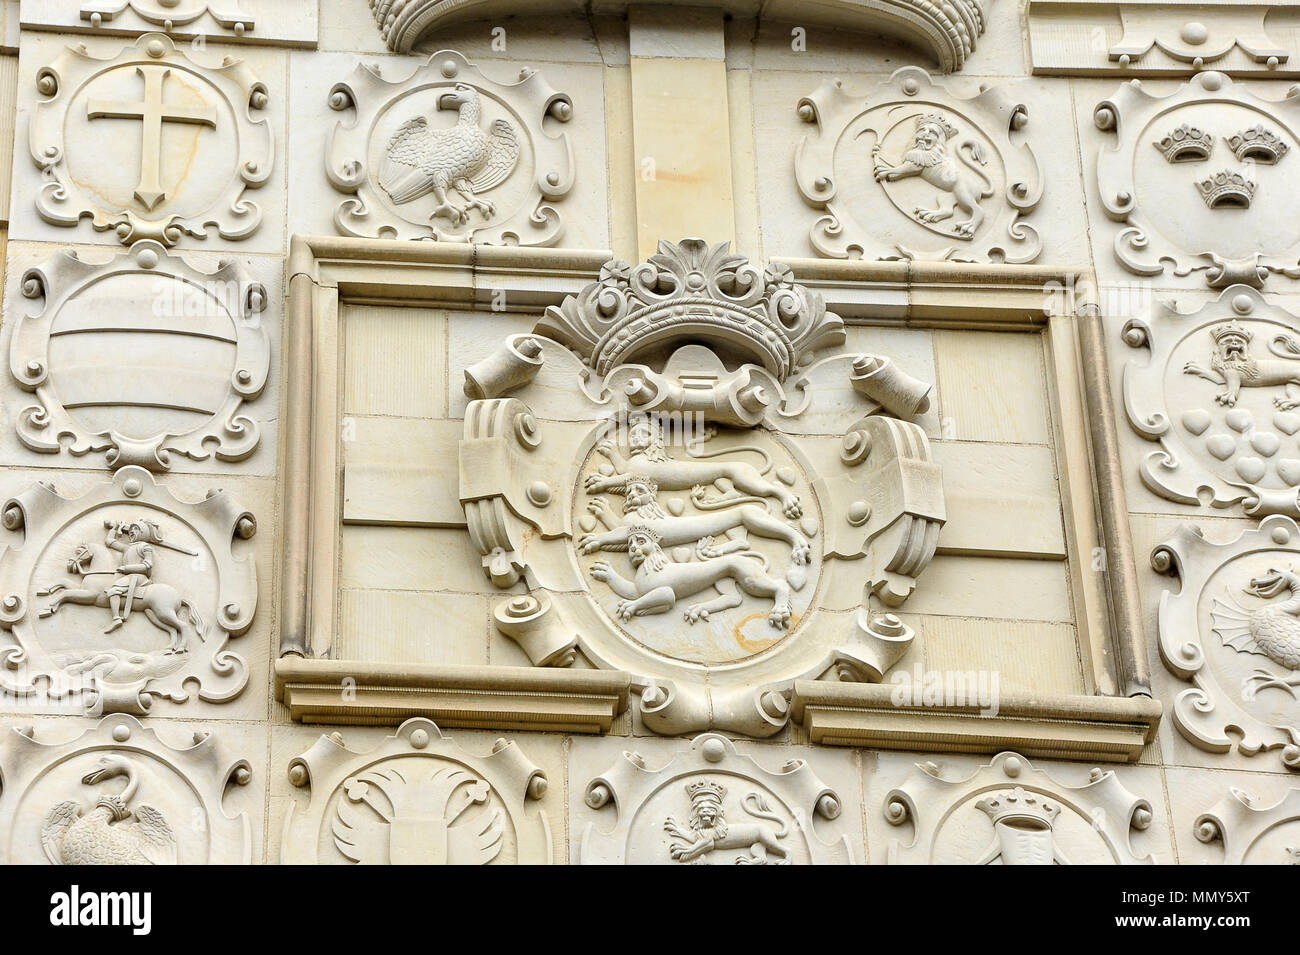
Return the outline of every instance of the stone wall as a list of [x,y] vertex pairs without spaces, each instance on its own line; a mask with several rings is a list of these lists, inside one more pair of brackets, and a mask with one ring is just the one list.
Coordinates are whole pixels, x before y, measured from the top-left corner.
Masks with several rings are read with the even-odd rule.
[[0,398],[0,815],[5,861],[265,862],[585,863],[1284,862],[1295,846],[1300,583],[1292,568],[1300,532],[1300,226],[1286,169],[1300,160],[1295,102],[1300,15],[1288,5],[962,0],[755,4],[246,0],[0,2],[0,93],[4,270]]

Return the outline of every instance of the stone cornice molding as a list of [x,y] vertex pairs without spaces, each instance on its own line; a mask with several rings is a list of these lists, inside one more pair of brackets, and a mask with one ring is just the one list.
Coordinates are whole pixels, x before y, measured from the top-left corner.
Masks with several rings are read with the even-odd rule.
[[[762,16],[773,21],[786,19],[808,26],[824,26],[895,35],[930,52],[945,73],[961,69],[984,29],[984,0],[799,0],[795,2],[761,3],[751,0],[723,0],[714,5],[733,15]],[[453,23],[517,15],[537,16],[591,9],[593,13],[619,15],[631,4],[625,0],[608,0],[586,5],[555,0],[370,0],[371,9],[387,46],[395,52],[410,53],[426,34]],[[639,5],[668,5],[671,0],[640,0]]]

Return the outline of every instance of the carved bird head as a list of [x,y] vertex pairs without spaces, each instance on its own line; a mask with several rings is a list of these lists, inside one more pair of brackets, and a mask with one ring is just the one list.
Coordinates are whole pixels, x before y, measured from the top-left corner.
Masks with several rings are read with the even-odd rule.
[[442,94],[438,98],[438,109],[443,110],[453,110],[478,101],[478,93],[471,87],[465,84],[457,84],[453,90]]
[[1292,576],[1290,572],[1277,568],[1269,568],[1265,574],[1251,579],[1247,592],[1255,596],[1263,598],[1272,598],[1290,587]]

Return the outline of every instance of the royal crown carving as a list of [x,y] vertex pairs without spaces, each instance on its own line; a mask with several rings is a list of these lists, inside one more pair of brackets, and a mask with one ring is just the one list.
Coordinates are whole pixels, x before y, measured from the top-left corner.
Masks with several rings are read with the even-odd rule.
[[0,654],[0,693],[42,708],[75,706],[88,712],[148,713],[156,700],[224,702],[237,696],[248,683],[246,660],[226,646],[229,639],[249,630],[258,596],[254,561],[234,556],[233,540],[253,537],[256,520],[219,489],[198,503],[179,499],[142,468],[129,465],[81,496],[70,499],[43,482],[6,502],[1,513],[6,531],[23,534],[21,546],[10,543],[0,555],[0,626],[5,632]]
[[573,148],[560,126],[572,119],[572,98],[553,89],[538,72],[525,68],[513,84],[494,81],[456,52],[439,51],[403,79],[386,80],[375,65],[362,65],[330,91],[329,106],[345,114],[331,133],[326,153],[326,171],[333,188],[349,196],[338,204],[333,219],[341,235],[548,246],[561,240],[564,226],[556,203],[571,191],[574,181]]
[[[1122,267],[1140,276],[1200,277],[1213,289],[1239,282],[1260,288],[1270,275],[1300,278],[1300,198],[1290,186],[1285,159],[1297,139],[1297,99],[1291,96],[1278,102],[1261,98],[1220,72],[1200,72],[1177,91],[1160,97],[1149,92],[1135,79],[1097,106],[1093,115],[1098,128],[1114,136],[1100,151],[1097,168],[1100,197],[1107,216],[1114,221],[1113,250]],[[1171,127],[1195,132],[1240,130],[1225,137],[1227,148],[1216,160],[1229,159],[1228,167],[1206,170],[1197,163],[1161,162],[1144,143],[1155,143],[1168,160],[1169,154],[1163,145]],[[1175,153],[1176,159],[1203,160],[1212,156],[1202,137]]]
[[[20,291],[40,308],[17,318],[10,342],[10,372],[19,387],[35,395],[35,402],[17,412],[15,425],[20,442],[32,451],[81,457],[101,451],[110,468],[138,465],[157,471],[169,470],[175,455],[194,462],[236,462],[248,458],[260,444],[261,426],[245,409],[265,389],[271,352],[261,317],[268,293],[232,261],[211,272],[200,271],[153,240],[140,240],[129,250],[97,264],[68,251],[24,273]],[[111,353],[114,360],[95,359]]]
[[773,865],[808,864],[852,864],[854,860],[843,812],[841,797],[820,780],[804,759],[792,759],[775,772],[739,752],[731,741],[717,734],[702,734],[658,769],[637,752],[625,752],[609,769],[586,784],[585,804],[607,818],[612,805],[613,824],[607,828],[605,818],[587,823],[581,835],[580,862],[586,865],[632,864]]
[[1251,517],[1280,512],[1300,518],[1300,382],[1300,336],[1295,331],[1297,318],[1246,286],[1232,286],[1194,313],[1179,312],[1172,303],[1157,304],[1147,317],[1128,320],[1121,335],[1126,344],[1148,360],[1132,359],[1124,366],[1123,393],[1128,422],[1139,436],[1160,445],[1144,457],[1138,469],[1143,483],[1154,493],[1181,504],[1198,505],[1204,496],[1215,509],[1240,504]]
[[764,369],[781,381],[792,375],[806,354],[844,342],[843,322],[828,310],[820,294],[794,283],[790,267],[775,262],[763,271],[723,243],[712,246],[697,238],[676,243],[660,241],[657,254],[634,268],[617,259],[602,266],[599,281],[547,310],[535,331],[578,353],[589,367],[604,377],[617,365],[633,363],[644,353],[703,338]]
[[547,776],[525,756],[516,743],[498,739],[485,757],[469,753],[443,734],[431,720],[409,719],[376,748],[361,753],[346,747],[339,732],[320,737],[311,748],[291,761],[288,776],[294,785],[311,791],[305,807],[296,801],[289,807],[281,850],[281,864],[443,865],[550,864],[552,859],[551,830],[545,810],[532,804],[547,792]]
[[1171,673],[1193,685],[1179,692],[1170,710],[1175,727],[1194,745],[1209,752],[1236,750],[1248,756],[1277,749],[1284,767],[1300,770],[1300,577],[1292,571],[1300,528],[1291,517],[1273,514],[1229,543],[1212,544],[1192,525],[1184,524],[1151,554],[1153,568],[1179,578],[1180,590],[1162,592],[1158,618],[1160,656]]
[[[801,11],[812,23],[823,22],[839,27],[847,21],[857,21],[865,31],[879,25],[895,35],[900,34],[929,51],[945,72],[960,69],[972,52],[985,26],[983,0],[946,0],[936,3],[929,0],[827,0]],[[488,0],[369,0],[376,23],[389,49],[401,53],[411,53],[424,37],[434,35],[441,25],[489,15],[493,17],[536,14],[539,10],[531,0],[508,0],[491,4]],[[672,0],[649,0],[649,5],[666,4]],[[737,11],[752,14],[752,8],[739,5]]]
[[1245,791],[1235,786],[1229,788],[1229,794],[1195,820],[1195,835],[1200,842],[1221,844],[1224,865],[1252,864],[1295,865],[1300,857],[1300,789],[1291,789],[1273,805],[1266,805]]
[[253,861],[250,819],[245,812],[230,817],[222,806],[229,785],[246,785],[252,777],[248,759],[231,755],[221,740],[206,731],[192,733],[191,741],[178,747],[167,740],[177,732],[174,728],[161,735],[126,714],[107,716],[75,738],[65,742],[39,740],[31,727],[6,729],[0,736],[0,769],[6,782],[0,794],[0,862],[7,864],[102,865],[156,865],[249,864]]
[[[843,352],[844,326],[816,293],[794,283],[780,264],[761,270],[723,246],[688,240],[661,244],[659,253],[637,268],[608,262],[599,280],[546,313],[531,334],[511,337],[497,353],[467,369],[465,390],[471,396],[460,453],[460,496],[469,532],[488,578],[503,589],[527,588],[501,600],[492,612],[497,629],[519,643],[535,666],[571,666],[577,661],[635,674],[645,724],[659,733],[682,734],[716,727],[766,737],[786,724],[793,679],[812,677],[878,681],[912,642],[913,629],[896,614],[934,554],[945,515],[939,476],[923,429],[904,419],[927,409],[929,389],[885,357]],[[850,561],[863,582],[863,602],[856,617],[823,618],[814,598],[829,562]],[[814,464],[787,431],[802,415],[827,414],[845,430],[838,453]],[[532,399],[549,404],[545,417],[531,406]]]
[[1196,162],[1208,159],[1213,147],[1213,137],[1199,128],[1191,127],[1185,123],[1154,143],[1169,163]]
[[1022,219],[1036,208],[1044,189],[1039,164],[1025,137],[1029,110],[1004,86],[987,89],[971,99],[954,96],[918,67],[904,67],[864,98],[846,93],[839,81],[828,81],[798,103],[799,115],[816,130],[805,136],[796,153],[796,176],[802,198],[825,214],[811,227],[810,242],[821,256],[840,258],[1029,262],[1037,257],[1042,247],[1037,231]]
[[889,863],[990,865],[1150,864],[1151,856],[1136,856],[1130,841],[1132,830],[1145,830],[1153,819],[1151,803],[1129,792],[1113,770],[1092,769],[1089,781],[1081,786],[1064,786],[1019,754],[1004,752],[964,777],[947,771],[935,762],[919,763],[905,782],[887,794],[883,808],[886,821],[904,831],[888,848]]
[[[190,54],[164,35],[151,32],[111,57],[94,56],[83,44],[68,49],[36,73],[39,98],[31,112],[28,147],[32,161],[43,174],[35,202],[40,217],[51,225],[74,227],[85,217],[97,231],[113,229],[124,244],[147,238],[172,246],[184,236],[207,238],[212,228],[222,239],[244,239],[256,231],[262,220],[261,208],[245,192],[265,185],[272,173],[274,148],[270,123],[259,116],[268,103],[268,89],[241,59]],[[139,142],[139,150],[122,144]]]

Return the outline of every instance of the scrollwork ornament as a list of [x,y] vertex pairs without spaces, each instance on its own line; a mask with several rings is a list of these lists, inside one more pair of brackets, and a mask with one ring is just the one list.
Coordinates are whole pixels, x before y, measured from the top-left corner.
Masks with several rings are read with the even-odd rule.
[[[138,465],[158,472],[171,469],[175,455],[191,461],[239,462],[252,455],[261,440],[261,426],[245,407],[262,393],[269,374],[270,350],[261,312],[266,306],[266,288],[250,280],[236,262],[225,262],[214,272],[200,271],[153,240],[143,240],[107,261],[95,264],[67,251],[28,271],[23,278],[22,295],[40,301],[40,309],[19,317],[10,342],[10,372],[18,387],[35,395],[36,403],[21,409],[16,418],[17,436],[24,446],[39,453],[81,456],[101,452],[110,468]],[[139,339],[102,365],[85,363],[86,349],[99,349]]]
[[[51,225],[74,227],[87,218],[96,231],[113,230],[124,245],[148,238],[170,247],[184,237],[207,238],[212,228],[222,239],[237,240],[253,235],[262,222],[262,211],[245,192],[265,185],[273,172],[274,142],[269,121],[260,115],[269,102],[269,91],[244,61],[228,55],[212,63],[207,55],[192,56],[164,34],[150,32],[112,56],[96,57],[83,44],[66,49],[37,75],[37,100],[29,126],[29,153],[42,178],[35,200],[38,215]],[[89,134],[96,124],[130,122],[141,147],[119,170],[113,158],[93,150],[104,138]],[[188,129],[198,161],[175,163],[163,148],[162,128]]]
[[[712,728],[769,737],[788,723],[793,682],[798,679],[878,681],[909,648],[915,632],[904,619],[881,608],[902,606],[934,554],[945,517],[939,472],[922,427],[906,419],[928,409],[930,385],[911,377],[888,357],[845,352],[843,322],[781,262],[761,267],[721,246],[690,239],[665,243],[644,263],[607,262],[596,282],[547,311],[529,336],[515,336],[466,373],[466,393],[489,395],[469,402],[460,454],[460,492],[469,531],[487,577],[502,589],[524,586],[494,606],[494,624],[538,666],[588,665],[632,673],[645,727],[674,736]],[[817,604],[818,587],[831,561],[848,561],[863,580],[863,604],[857,616],[827,615]],[[806,414],[850,422],[842,453],[813,465],[792,422]]]
[[1262,98],[1221,72],[1203,71],[1167,96],[1150,93],[1137,79],[1125,84],[1093,110],[1096,127],[1109,135],[1097,161],[1098,188],[1103,210],[1115,224],[1112,237],[1115,259],[1132,274],[1182,279],[1217,289],[1240,283],[1260,289],[1270,277],[1300,279],[1300,200],[1289,186],[1286,156],[1295,149],[1300,128],[1300,103],[1292,96],[1278,101]]
[[[1004,752],[964,776],[935,762],[918,763],[904,782],[886,795],[881,810],[886,821],[902,831],[889,845],[886,856],[891,864],[1042,865],[1095,864],[1152,864],[1152,857],[1136,855],[1130,840],[1132,832],[1147,829],[1154,814],[1150,802],[1128,791],[1114,770],[1091,769],[1089,781],[1080,787],[1061,784],[1020,754]],[[982,840],[969,838],[970,832],[986,832]]]
[[1229,543],[1212,544],[1192,525],[1183,524],[1152,556],[1181,582],[1179,590],[1162,593],[1158,617],[1160,656],[1169,671],[1192,686],[1180,691],[1170,708],[1175,728],[1192,744],[1211,753],[1236,750],[1248,757],[1276,750],[1284,767],[1300,771],[1300,579],[1291,569],[1300,528],[1291,517],[1273,514]]
[[366,752],[348,748],[339,732],[319,737],[312,747],[290,761],[289,778],[295,786],[310,791],[307,802],[294,801],[287,812],[280,858],[281,864],[476,865],[511,863],[546,866],[552,862],[551,832],[546,810],[534,804],[548,791],[547,777],[512,740],[497,739],[486,756],[464,750],[426,718],[407,719],[394,734]]
[[742,864],[746,865],[853,864],[853,851],[841,820],[843,807],[840,796],[823,782],[804,759],[792,759],[774,772],[736,749],[735,744],[719,734],[701,734],[658,769],[637,752],[624,752],[607,771],[589,781],[583,798],[588,808],[600,812],[601,818],[585,825],[579,851],[581,864]]
[[125,714],[114,714],[65,742],[41,739],[33,728],[9,728],[0,734],[0,767],[6,784],[0,794],[0,860],[3,864],[106,865],[246,865],[252,862],[252,826],[247,812],[229,815],[222,805],[231,789],[249,784],[253,773],[248,759],[234,754],[225,732],[196,731],[182,746],[170,742],[177,729],[158,731]]
[[564,227],[559,202],[571,191],[574,181],[573,147],[562,127],[572,118],[572,98],[552,88],[538,71],[524,69],[515,83],[495,82],[459,53],[443,49],[401,79],[387,80],[374,65],[360,64],[350,78],[335,85],[329,96],[329,107],[344,114],[331,133],[326,151],[326,175],[336,191],[348,195],[335,208],[334,223],[342,235],[396,239],[415,238],[499,245],[552,246],[560,241]]
[[193,698],[215,703],[231,700],[244,690],[249,676],[247,662],[226,644],[252,626],[258,595],[254,561],[234,556],[234,541],[252,538],[257,521],[225,492],[216,489],[198,503],[178,499],[139,466],[128,466],[77,498],[64,497],[47,484],[38,484],[4,504],[5,528],[23,534],[22,544],[0,551],[0,627],[4,632],[0,692],[64,710],[70,706],[89,712],[149,713],[158,699],[179,705]]
[[918,67],[904,67],[865,98],[846,93],[839,81],[828,81],[800,102],[800,116],[816,129],[802,140],[795,156],[796,177],[803,200],[825,214],[811,228],[810,242],[820,255],[835,258],[1032,262],[1042,249],[1037,230],[1024,220],[1037,206],[1044,189],[1040,167],[1027,138],[1028,110],[1007,88],[993,87],[970,99],[954,96]]

